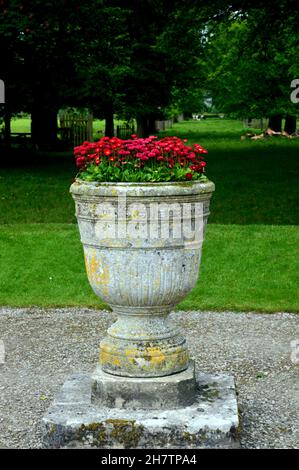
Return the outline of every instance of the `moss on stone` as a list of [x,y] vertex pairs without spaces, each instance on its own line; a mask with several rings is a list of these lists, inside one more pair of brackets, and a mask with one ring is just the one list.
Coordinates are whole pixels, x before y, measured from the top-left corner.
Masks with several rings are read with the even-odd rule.
[[135,421],[130,420],[114,419],[110,419],[106,420],[106,424],[111,424],[113,428],[110,434],[112,438],[116,440],[120,443],[124,445],[125,448],[132,448],[136,447],[139,441],[143,431],[144,427],[141,425],[137,425]]
[[202,387],[200,390],[200,392],[204,399],[208,400],[209,401],[213,401],[221,396],[218,389],[211,387],[213,386],[206,386]]
[[199,434],[195,434],[191,433],[185,431],[182,436],[184,441],[188,442],[188,444],[198,445],[199,443],[207,440],[208,439],[208,435],[205,431],[201,431]]
[[50,425],[48,429],[48,434],[49,436],[53,435],[56,431],[57,429],[56,425]]
[[92,423],[88,424],[90,425],[85,425],[83,424],[78,430],[76,434],[76,438],[81,442],[85,440],[87,437],[87,435],[91,433],[93,437],[93,441],[91,445],[94,446],[99,447],[103,445],[103,444],[107,442],[107,435],[105,425],[101,422],[96,422]]

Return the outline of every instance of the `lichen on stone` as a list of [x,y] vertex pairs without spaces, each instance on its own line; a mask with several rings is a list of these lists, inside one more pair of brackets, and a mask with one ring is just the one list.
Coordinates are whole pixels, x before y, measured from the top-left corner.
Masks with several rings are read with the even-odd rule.
[[107,442],[107,437],[105,425],[101,422],[95,422],[87,425],[83,425],[78,429],[76,433],[76,437],[78,441],[82,442],[89,439],[88,438],[91,434],[92,436],[92,440],[91,445],[96,447],[100,447]]
[[112,430],[110,434],[112,438],[119,442],[119,443],[124,445],[125,448],[135,448],[138,444],[144,428],[142,425],[136,424],[136,422],[132,420],[114,419],[107,419],[105,423],[112,425]]

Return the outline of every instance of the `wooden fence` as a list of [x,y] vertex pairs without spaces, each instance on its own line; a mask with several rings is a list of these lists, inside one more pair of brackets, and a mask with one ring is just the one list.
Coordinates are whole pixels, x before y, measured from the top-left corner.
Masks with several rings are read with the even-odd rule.
[[250,119],[244,119],[243,122],[245,128],[251,128],[260,129],[262,130],[267,128],[268,124],[268,119],[264,118],[254,119],[256,118],[252,118]]
[[130,126],[124,125],[118,125],[116,129],[116,134],[118,138],[123,139],[130,139],[132,134],[136,133],[135,132],[135,127],[134,125]]
[[173,119],[168,119],[170,120],[159,120],[155,121],[155,126],[158,132],[159,131],[164,130],[168,128],[172,128],[173,124]]
[[59,115],[59,131],[62,140],[68,144],[73,147],[77,146],[81,144],[85,141],[93,142],[93,117],[91,113],[87,118],[78,117],[68,113],[64,113]]

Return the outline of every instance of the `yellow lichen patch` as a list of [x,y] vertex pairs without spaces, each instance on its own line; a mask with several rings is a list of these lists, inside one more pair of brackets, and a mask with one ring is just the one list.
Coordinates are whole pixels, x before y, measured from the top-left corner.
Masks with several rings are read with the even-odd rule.
[[131,218],[134,219],[138,218],[140,214],[141,213],[137,210],[134,210],[132,213]]
[[85,254],[85,264],[88,277],[91,283],[93,283],[98,286],[100,286],[103,295],[108,295],[109,291],[109,270],[108,266],[104,264],[103,256],[97,256],[96,249],[92,249],[88,254]]
[[94,250],[89,251],[91,252],[85,253],[85,263],[87,274],[89,279],[93,279],[96,272],[98,266],[98,262],[96,258],[96,251]]
[[121,366],[121,363],[120,358],[114,355],[109,354],[102,350],[100,350],[99,359],[100,363],[104,365],[111,365],[119,367]]
[[160,363],[165,361],[165,355],[161,350],[159,347],[148,347],[147,349],[146,347],[147,355],[149,356],[151,364],[159,365]]
[[120,366],[121,364],[121,362],[119,358],[115,357],[113,357],[112,362],[112,364],[116,366]]
[[110,355],[105,352],[102,350],[100,350],[99,357],[99,359],[100,363],[105,364],[110,362]]
[[135,348],[131,349],[127,348],[124,352],[125,356],[137,356],[138,354],[138,350]]

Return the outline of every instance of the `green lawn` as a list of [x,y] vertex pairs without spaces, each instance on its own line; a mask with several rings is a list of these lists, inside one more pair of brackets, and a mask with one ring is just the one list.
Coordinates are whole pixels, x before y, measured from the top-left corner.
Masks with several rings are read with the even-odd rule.
[[13,118],[11,121],[11,132],[14,132],[27,133],[31,132],[31,119],[29,118]]
[[[167,133],[189,138],[191,142],[199,142],[209,150],[207,158],[207,175],[217,184],[211,207],[210,223],[233,224],[252,224],[297,225],[299,221],[298,201],[299,197],[298,175],[299,171],[299,139],[291,140],[276,138],[263,141],[239,140],[243,131],[242,123],[238,121],[212,119],[198,122],[187,121],[176,125]],[[35,161],[28,162],[24,157],[24,162],[15,167],[14,162],[6,161],[6,168],[0,168],[0,223],[38,223],[42,222],[69,223],[75,221],[73,204],[68,192],[69,187],[76,170],[73,157],[64,153],[50,155],[40,154]]]
[[[240,141],[240,135],[245,131],[239,121],[208,119],[198,122],[187,121],[176,125],[166,133],[188,138],[192,142],[198,142],[208,148],[207,174],[216,183],[216,190],[212,200],[210,218],[204,248],[200,278],[197,287],[179,307],[184,309],[251,310],[270,312],[275,311],[299,311],[298,288],[298,248],[299,244],[298,211],[299,188],[298,181],[299,139],[290,140],[277,138],[261,141]],[[103,306],[91,291],[85,275],[83,257],[74,216],[74,205],[68,191],[76,171],[72,154],[39,154],[35,157],[25,157],[17,162],[4,159],[0,169],[0,305],[29,306],[61,306],[72,305]]]
[[[208,227],[204,247],[200,279],[195,289],[178,307],[186,310],[193,309],[260,311],[266,312],[281,311],[299,311],[297,283],[299,268],[298,245],[298,228],[291,226],[250,225],[246,226],[222,225],[215,224]],[[72,224],[14,224],[0,227],[0,242],[1,246],[0,259],[1,268],[0,275],[0,305],[23,306],[72,306],[77,305],[103,308],[103,303],[93,294],[86,277],[82,250],[76,225]]]
[[[22,118],[13,118],[11,122],[11,132],[27,133],[31,132],[31,119],[26,117]],[[103,132],[105,128],[105,121],[103,120],[94,120],[93,125],[94,137],[97,138],[103,135]],[[124,120],[115,120],[114,124],[115,126],[124,124]]]

